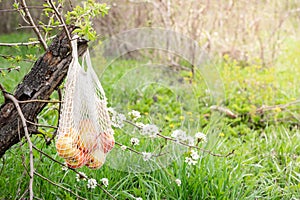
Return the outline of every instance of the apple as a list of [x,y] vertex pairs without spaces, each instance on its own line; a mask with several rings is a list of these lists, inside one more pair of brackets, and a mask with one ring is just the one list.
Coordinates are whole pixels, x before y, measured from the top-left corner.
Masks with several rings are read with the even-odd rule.
[[99,148],[95,150],[95,151],[90,154],[89,159],[85,165],[90,168],[93,169],[97,169],[99,168],[104,164],[105,160],[106,157],[104,151],[103,153],[102,149]]
[[76,169],[74,168],[79,168],[85,165],[88,160],[89,156],[83,152],[78,149],[76,149],[76,155],[74,157],[66,159],[66,163],[68,167],[72,168]]
[[79,128],[79,136],[78,140],[77,145],[85,151],[88,152],[90,152],[97,148],[99,142],[98,141],[99,135],[98,135],[93,123],[92,122],[92,121],[88,119],[83,119],[85,120],[80,121]]
[[101,133],[101,142],[102,148],[104,153],[108,153],[114,146],[115,142],[114,138],[112,134],[103,133],[102,135]]
[[59,156],[63,157],[64,158],[70,158],[75,156],[76,154],[76,146],[72,137],[67,134],[64,135],[59,137],[57,141],[56,142],[56,148]]

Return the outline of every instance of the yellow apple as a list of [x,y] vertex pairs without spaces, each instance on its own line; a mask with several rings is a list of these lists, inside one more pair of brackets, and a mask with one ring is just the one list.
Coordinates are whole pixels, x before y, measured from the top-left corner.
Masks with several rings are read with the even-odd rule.
[[70,158],[75,156],[76,154],[76,145],[73,138],[67,134],[64,135],[59,137],[56,142],[56,148],[59,156],[63,157],[64,158]]

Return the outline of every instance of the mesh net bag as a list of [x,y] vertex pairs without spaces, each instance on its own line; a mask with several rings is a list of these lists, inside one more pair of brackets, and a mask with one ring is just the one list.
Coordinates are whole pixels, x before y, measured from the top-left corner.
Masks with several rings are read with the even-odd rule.
[[65,159],[67,165],[71,168],[78,168],[84,166],[84,165],[92,169],[97,169],[101,167],[105,161],[106,155],[113,147],[115,142],[114,141],[113,132],[109,115],[107,108],[107,103],[104,91],[99,81],[97,76],[92,67],[88,49],[82,59],[82,64],[81,66],[78,60],[77,45],[77,40],[72,40],[72,52],[73,58],[69,68],[65,85],[65,92],[63,100],[62,109],[60,115],[60,119],[56,144],[58,155]]

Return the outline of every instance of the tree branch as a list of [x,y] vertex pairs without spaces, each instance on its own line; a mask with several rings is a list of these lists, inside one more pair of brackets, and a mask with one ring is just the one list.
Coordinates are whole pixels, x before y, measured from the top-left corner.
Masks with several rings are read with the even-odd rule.
[[33,19],[30,13],[25,0],[22,0],[20,1],[23,8],[24,13],[25,11],[26,17],[28,21],[33,27],[33,29],[39,40],[45,51],[48,47],[41,34],[34,21],[33,20]]
[[7,93],[4,94],[5,98],[6,98],[11,100],[15,106],[21,119],[23,127],[25,134],[25,136],[27,140],[29,148],[30,164],[30,169],[29,173],[30,177],[29,188],[30,200],[32,200],[34,195],[33,192],[33,187],[34,171],[33,154],[33,150],[32,146],[33,146],[30,138],[27,126],[26,120],[18,102],[18,100],[13,96]]
[[80,196],[74,192],[70,189],[63,186],[54,182],[47,178],[36,172],[34,172],[34,174],[50,183],[55,186],[59,187],[72,194],[75,196],[79,199],[81,199],[86,200],[86,199]]
[[51,6],[54,11],[57,18],[63,26],[63,27],[66,32],[67,36],[70,42],[72,39],[69,32],[66,24],[65,23],[63,17],[62,19],[62,15],[58,12],[58,10],[52,1],[53,0],[47,0],[47,3]]
[[238,115],[234,113],[230,110],[227,108],[219,106],[214,105],[209,108],[212,110],[217,111],[224,114],[229,117],[233,119],[237,118],[238,116]]
[[[27,42],[11,43],[0,43],[0,46],[12,47],[19,46],[23,46],[36,45],[40,44],[40,41],[33,41],[31,42]],[[58,36],[56,36],[57,35],[47,38],[48,40],[53,39]],[[32,25],[31,27],[33,27]]]
[[300,99],[284,104],[280,104],[271,106],[268,106],[264,105],[257,109],[256,112],[256,113],[261,114],[265,113],[263,112],[274,110],[280,108],[280,109],[284,109],[290,106],[300,103]]

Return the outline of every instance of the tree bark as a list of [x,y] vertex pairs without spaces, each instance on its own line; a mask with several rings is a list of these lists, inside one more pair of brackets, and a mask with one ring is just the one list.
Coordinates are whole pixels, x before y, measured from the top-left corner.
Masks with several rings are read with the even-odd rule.
[[[21,83],[17,87],[14,95],[19,101],[39,99],[42,100],[49,100],[51,95],[60,85],[66,76],[72,57],[70,44],[67,38],[65,31],[62,31],[53,41],[44,55],[37,60],[30,72],[26,75]],[[15,144],[19,142],[24,135],[24,133],[20,118],[14,104],[10,101],[6,100],[4,104],[1,105],[0,110],[0,158],[4,155],[7,150]],[[32,103],[25,103],[20,105],[26,119],[30,121],[36,121],[36,117],[40,113],[47,103],[34,102]],[[81,55],[87,50],[87,40],[78,40],[78,54]],[[28,123],[28,128],[30,132],[36,131],[37,127]],[[70,27],[70,32],[74,31],[74,27]]]

